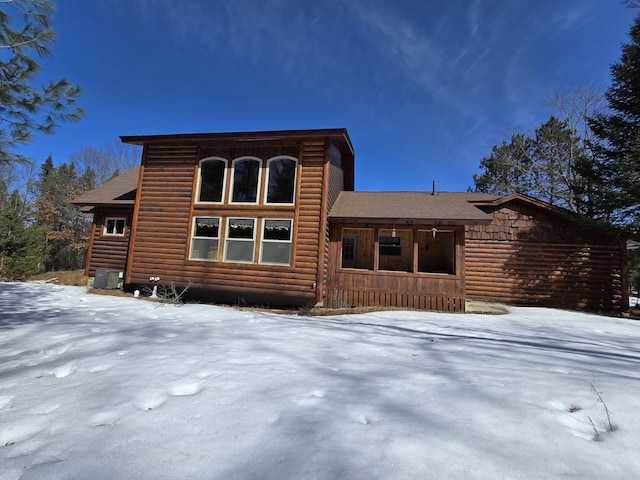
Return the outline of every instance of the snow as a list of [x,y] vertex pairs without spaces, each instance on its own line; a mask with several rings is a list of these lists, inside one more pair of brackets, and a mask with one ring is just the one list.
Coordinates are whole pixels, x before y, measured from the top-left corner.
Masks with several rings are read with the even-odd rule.
[[[172,479],[442,479],[637,478],[640,471],[640,323],[630,320],[542,308],[509,308],[508,315],[462,315],[396,311],[327,317],[306,317],[201,305],[172,306],[131,298],[94,295],[79,287],[3,282],[0,286],[0,480],[31,479],[112,479],[135,478]],[[614,431],[609,431],[605,405],[610,410]],[[605,402],[599,402],[592,385]]]

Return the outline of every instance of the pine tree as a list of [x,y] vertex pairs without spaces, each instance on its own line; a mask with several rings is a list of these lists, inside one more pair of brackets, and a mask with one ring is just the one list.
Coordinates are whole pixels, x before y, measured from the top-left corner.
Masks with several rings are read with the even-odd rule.
[[587,191],[584,177],[579,173],[586,159],[580,137],[569,126],[567,120],[561,121],[552,115],[549,120],[540,126],[533,137],[520,133],[512,135],[510,143],[504,142],[499,146],[494,146],[491,155],[481,160],[480,168],[485,170],[481,175],[473,175],[477,191],[492,193],[523,193],[576,212],[588,213],[582,210],[587,203]]
[[17,190],[6,198],[0,198],[0,280],[23,280],[29,275],[36,273],[41,270],[47,253],[44,229],[35,226],[30,218],[30,210]]
[[532,145],[532,139],[527,135],[519,133],[512,135],[510,143],[503,141],[501,145],[492,147],[491,156],[482,158],[480,167],[484,172],[473,176],[477,191],[502,194],[513,193],[530,193],[532,186],[529,174],[532,161],[531,155]]
[[87,216],[71,203],[73,199],[95,186],[95,176],[92,170],[88,169],[80,175],[77,174],[74,162],[68,164],[64,163],[58,167],[54,166],[50,156],[41,167],[41,172],[36,185],[35,217],[38,224],[46,229],[46,237],[49,248],[49,255],[45,263],[46,270],[71,270],[81,268],[84,262],[88,245],[91,224],[88,220]]
[[603,206],[614,214],[614,219],[620,223],[632,225],[636,231],[640,226],[640,45],[640,14],[630,28],[630,43],[623,45],[620,61],[611,66],[612,84],[604,94],[609,106],[609,112],[599,114],[590,119],[590,126],[601,142],[598,146],[600,162],[597,168],[604,179],[601,183],[608,188],[603,196]]
[[11,161],[23,161],[27,159],[14,151],[17,146],[31,142],[35,133],[51,134],[61,122],[79,120],[84,113],[76,104],[76,99],[80,93],[80,88],[71,84],[66,78],[52,82],[41,88],[35,88],[33,84],[40,71],[40,67],[35,58],[50,55],[50,47],[55,38],[55,33],[50,26],[49,21],[55,7],[53,0],[13,0],[2,2],[0,13],[0,49],[10,54],[0,57],[0,163]]

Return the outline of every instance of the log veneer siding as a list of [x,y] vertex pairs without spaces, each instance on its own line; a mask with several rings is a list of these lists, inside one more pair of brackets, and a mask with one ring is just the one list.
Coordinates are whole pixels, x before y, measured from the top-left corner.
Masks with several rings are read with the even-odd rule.
[[[126,267],[127,255],[132,225],[132,209],[103,207],[95,210],[92,228],[92,238],[90,244],[91,247],[87,253],[87,261],[85,271],[85,275],[90,276],[95,276],[96,270],[105,269],[119,270],[124,271]],[[126,224],[123,236],[113,235],[103,235],[105,217],[117,217],[126,219]]]
[[489,225],[468,226],[466,230],[466,285],[467,297],[471,299],[496,301],[524,305],[542,305],[551,307],[605,311],[625,311],[628,307],[626,274],[622,266],[626,264],[626,251],[623,241],[612,234],[597,228],[577,224],[559,216],[515,202],[488,211],[494,218]]
[[[148,145],[143,159],[144,175],[138,194],[137,233],[132,250],[132,260],[127,282],[132,284],[147,283],[150,276],[159,276],[162,284],[189,285],[195,289],[209,289],[215,298],[216,292],[234,296],[239,301],[257,298],[270,303],[283,299],[290,303],[313,303],[325,276],[319,273],[325,260],[321,246],[328,243],[321,234],[326,231],[326,210],[332,204],[338,193],[324,194],[325,190],[337,191],[341,189],[342,175],[333,171],[335,165],[328,168],[330,142],[321,139],[290,142],[252,142],[248,145],[223,144],[181,145]],[[293,218],[292,266],[278,266],[255,263],[206,262],[188,259],[192,216],[216,216],[221,218],[221,248],[224,248],[226,221],[229,217],[256,217],[256,261],[258,258],[263,218]],[[192,196],[196,183],[197,166],[200,159],[212,156],[225,158],[230,162],[241,155],[262,158],[260,201],[256,204],[197,204]],[[298,159],[296,204],[292,205],[264,205],[267,159],[284,154]],[[227,178],[227,195],[229,191],[230,175],[228,171]],[[326,177],[326,170],[330,172],[331,180]]]

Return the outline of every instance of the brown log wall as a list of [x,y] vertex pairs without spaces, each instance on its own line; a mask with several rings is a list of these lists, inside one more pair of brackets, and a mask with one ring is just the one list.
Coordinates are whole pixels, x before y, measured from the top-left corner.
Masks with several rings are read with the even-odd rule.
[[326,222],[326,210],[323,210],[323,205],[326,206],[326,198],[324,198],[325,180],[325,165],[327,145],[322,141],[304,141],[301,146],[302,170],[302,176],[300,184],[300,198],[298,212],[298,228],[296,246],[296,265],[306,268],[310,273],[313,269],[313,278],[305,279],[305,284],[312,286],[313,302],[317,301],[319,296],[316,292],[321,289],[325,278],[321,265],[323,257],[320,245],[324,238],[324,229],[323,222]]
[[621,240],[612,235],[597,229],[580,225],[572,221],[516,203],[488,211],[494,218],[490,225],[466,227],[466,289],[468,298],[526,305],[540,305],[562,308],[602,311],[624,311],[629,307],[626,292],[626,251]]
[[[125,270],[132,223],[132,208],[127,209],[117,208],[98,208],[94,214],[92,233],[91,249],[88,253],[87,265],[84,272],[88,276],[95,276],[96,270],[104,269]],[[126,224],[124,236],[107,235],[103,235],[104,221],[106,217],[122,217],[126,218]]]
[[325,215],[322,221],[324,225],[324,235],[322,238],[322,248],[321,267],[322,279],[318,283],[318,291],[316,297],[317,302],[323,302],[327,295],[327,284],[329,272],[330,228],[327,215],[333,206],[341,191],[345,190],[344,179],[344,173],[341,153],[335,145],[331,144],[329,150],[329,161],[327,165],[327,183],[325,187],[326,195],[326,205],[324,208]]
[[[303,141],[295,146],[261,145],[237,147],[229,146],[205,146],[199,151],[196,145],[164,147],[148,146],[145,154],[143,182],[140,190],[136,238],[134,242],[131,265],[127,278],[127,283],[148,283],[149,276],[159,276],[162,284],[171,282],[177,285],[190,285],[194,289],[206,289],[234,296],[240,301],[258,298],[267,303],[313,303],[317,297],[315,288],[318,277],[320,234],[324,229],[322,225],[323,188],[326,153],[325,141]],[[191,198],[198,159],[217,154],[231,160],[237,156],[250,155],[262,158],[266,168],[266,159],[279,154],[291,155],[299,158],[297,199],[295,206],[242,205],[194,205]],[[294,218],[292,266],[281,266],[195,261],[188,259],[188,247],[190,240],[190,222],[193,215],[209,215],[222,216],[223,225],[227,216],[271,217]],[[264,192],[265,174],[262,178]],[[256,246],[260,239],[256,235]]]

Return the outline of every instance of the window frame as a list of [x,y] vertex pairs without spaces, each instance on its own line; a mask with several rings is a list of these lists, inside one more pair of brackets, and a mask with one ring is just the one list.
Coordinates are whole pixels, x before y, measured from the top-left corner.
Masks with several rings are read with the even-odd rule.
[[[127,221],[126,217],[105,217],[103,224],[103,230],[102,232],[103,236],[111,236],[124,237],[126,234],[126,227]],[[117,229],[116,229],[118,221],[123,221],[122,229],[122,233],[117,233]],[[113,231],[109,231],[108,226],[109,221],[113,221]]]
[[[344,232],[342,236],[341,249],[341,268],[345,268],[356,269],[357,267],[358,252],[359,234],[344,234]],[[348,252],[351,255],[347,255]]]
[[[262,159],[254,156],[241,156],[232,160],[231,165],[231,176],[229,192],[228,204],[237,204],[254,205],[259,203],[261,196],[262,164],[263,164]],[[258,173],[256,181],[256,193],[254,201],[234,201],[235,189],[236,164],[245,161],[253,161],[258,162]]]
[[398,257],[402,257],[402,235],[397,235],[394,233],[390,235],[378,235],[378,247],[380,256]]
[[[220,227],[223,219],[219,216],[205,215],[194,215],[192,222],[192,228],[191,232],[189,250],[189,254],[188,258],[192,261],[199,261],[218,262],[220,254],[220,240],[221,242]],[[194,240],[198,240],[200,239],[216,239],[218,242],[217,253],[215,258],[199,258],[193,256],[193,252]],[[218,237],[208,237],[196,236],[196,228],[198,219],[218,219]]]
[[[458,265],[456,247],[459,233],[454,229],[444,228],[446,229],[427,229],[419,228],[417,231],[417,241],[420,242],[420,237],[422,233],[427,238],[431,237],[435,239],[439,234],[441,237],[450,236],[446,248],[443,240],[442,245],[441,257],[443,260],[443,264],[449,267],[441,270],[421,269],[423,252],[418,247],[417,270],[418,274],[439,275],[458,275]],[[449,255],[445,257],[443,253],[448,253]]]
[[[293,240],[294,218],[270,218],[266,217],[262,219],[262,226],[260,239],[259,264],[289,267],[293,265],[293,250],[294,242]],[[264,246],[266,244],[287,244],[290,246],[289,255],[289,263],[270,262],[264,261],[263,258]],[[265,234],[267,230],[266,225],[268,221],[289,221],[289,240],[265,239]]]
[[[287,155],[280,155],[270,158],[266,162],[266,173],[265,186],[263,194],[263,201],[265,205],[279,205],[288,206],[295,205],[297,189],[298,171],[299,160],[295,157]],[[292,201],[290,202],[269,202],[269,190],[271,174],[271,163],[279,160],[289,160],[294,162],[294,167],[293,190],[291,193]]]
[[[198,164],[198,174],[195,201],[196,204],[220,204],[225,203],[227,186],[227,175],[229,164],[228,160],[222,157],[214,156],[210,156],[200,160]],[[220,161],[224,163],[224,166],[222,180],[222,188],[220,201],[212,201],[200,200],[202,184],[202,164],[211,161]]]
[[[228,263],[232,263],[255,264],[256,227],[257,219],[256,217],[251,217],[231,216],[226,219],[226,227],[224,241],[223,262]],[[233,259],[229,260],[227,257],[229,249],[229,241],[234,242],[252,242],[251,256],[251,260],[239,260]],[[231,222],[235,220],[251,220],[253,223],[252,239],[234,238],[230,236]]]

